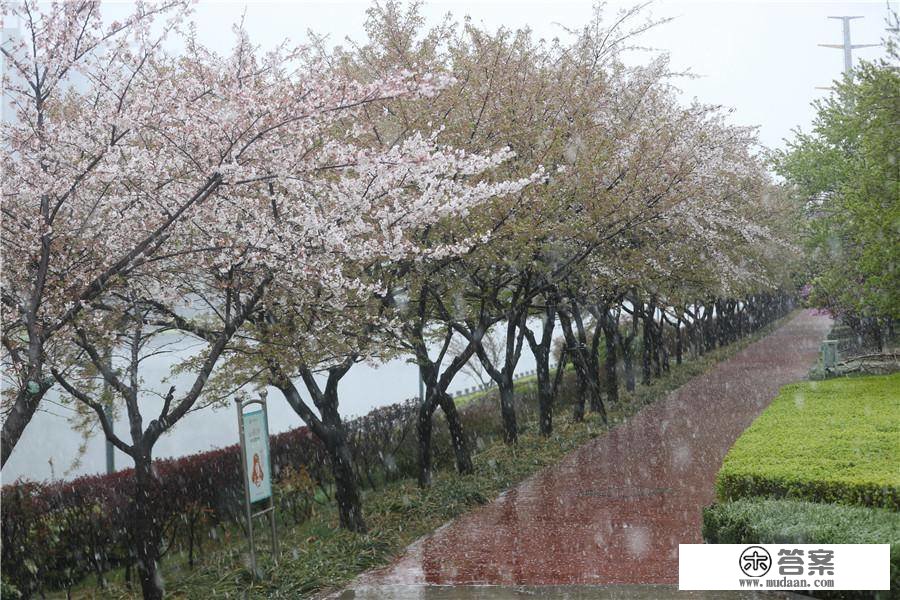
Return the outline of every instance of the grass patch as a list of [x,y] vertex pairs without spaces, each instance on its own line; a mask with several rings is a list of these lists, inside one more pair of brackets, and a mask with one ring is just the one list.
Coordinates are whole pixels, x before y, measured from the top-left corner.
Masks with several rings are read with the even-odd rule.
[[783,388],[776,399],[739,439],[728,453],[717,479],[717,493],[720,501],[752,496],[788,498],[899,509],[900,471],[896,466],[900,452],[900,373],[886,376],[857,377],[793,384]]
[[[884,509],[821,503],[796,500],[778,500],[758,498],[746,498],[706,508],[703,515],[703,536],[708,543],[763,544],[791,543],[856,544],[890,543],[891,590],[900,590],[900,513]],[[876,592],[859,593],[866,597],[878,597]],[[884,598],[890,597],[890,592],[882,592]]]
[[[277,566],[265,552],[258,557],[260,581],[252,581],[246,540],[238,530],[220,534],[216,549],[206,554],[201,564],[190,570],[178,556],[168,556],[162,564],[167,598],[297,598],[340,587],[366,570],[387,564],[412,542],[458,516],[489,501],[542,468],[554,464],[577,447],[608,430],[595,414],[588,414],[583,423],[575,423],[560,409],[554,417],[554,434],[547,439],[538,435],[535,421],[522,419],[518,444],[509,447],[498,439],[491,439],[473,455],[475,473],[463,477],[448,469],[435,471],[432,487],[420,490],[412,480],[397,481],[363,494],[363,510],[370,532],[362,536],[339,529],[337,512],[333,504],[315,505],[311,517],[301,525],[279,530],[281,558]],[[737,342],[671,368],[667,375],[631,392],[620,390],[620,402],[608,408],[610,427],[626,420],[629,416],[781,326],[791,314]],[[139,598],[139,589],[129,590],[124,583],[121,570],[110,574],[108,587],[99,594],[111,598]],[[92,598],[98,595],[95,582],[86,581],[73,591],[72,598]],[[535,382],[525,378],[516,382],[518,392]],[[267,539],[261,535],[257,547],[267,548]],[[490,390],[471,395],[475,397],[490,394]]]

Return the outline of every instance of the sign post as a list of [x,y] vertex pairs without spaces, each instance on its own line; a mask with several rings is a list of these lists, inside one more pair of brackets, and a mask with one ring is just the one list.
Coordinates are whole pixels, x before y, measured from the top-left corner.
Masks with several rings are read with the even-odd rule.
[[838,360],[838,340],[827,340],[821,343],[821,356],[823,368],[826,370],[830,370],[836,367]]
[[[251,569],[254,579],[257,575],[253,522],[254,518],[264,515],[268,517],[270,527],[272,556],[276,564],[278,552],[274,508],[274,500],[272,494],[271,471],[266,396],[266,391],[262,390],[259,400],[245,400],[240,396],[236,397],[239,426],[241,457],[245,495],[245,505],[249,538]],[[244,412],[247,407],[254,407],[255,410]]]

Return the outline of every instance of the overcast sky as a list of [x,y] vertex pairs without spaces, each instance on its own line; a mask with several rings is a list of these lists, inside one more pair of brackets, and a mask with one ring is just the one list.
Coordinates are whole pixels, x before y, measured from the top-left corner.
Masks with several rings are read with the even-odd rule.
[[[841,22],[826,18],[831,15],[857,15],[865,17],[851,22],[852,43],[878,43],[884,37],[888,2],[691,2],[659,0],[650,7],[653,17],[676,17],[645,35],[645,44],[668,51],[676,70],[690,70],[701,78],[681,82],[686,101],[696,96],[701,101],[735,107],[735,122],[760,126],[760,140],[769,147],[780,146],[796,125],[807,126],[813,116],[809,102],[827,92],[815,89],[840,76],[843,62],[841,50],[817,47],[818,43],[841,43]],[[206,43],[225,51],[230,43],[230,25],[246,10],[246,23],[252,37],[265,47],[285,38],[304,41],[308,29],[328,35],[335,45],[347,38],[362,39],[367,0],[259,2],[199,2],[195,17],[201,37]],[[459,18],[467,15],[489,27],[531,27],[540,37],[550,38],[565,35],[560,26],[577,27],[591,17],[591,0],[548,1],[488,0],[463,2],[446,0],[426,2],[423,13],[433,23],[448,12]],[[854,59],[871,59],[885,54],[882,47],[855,50]],[[634,2],[610,2],[607,9],[610,14]]]
[[[679,81],[686,101],[696,97],[699,101],[736,108],[732,118],[735,123],[760,126],[760,139],[766,147],[780,147],[796,126],[807,128],[814,114],[809,102],[829,92],[815,88],[828,85],[841,75],[843,64],[842,50],[817,47],[821,43],[842,43],[842,23],[828,16],[853,15],[864,17],[851,22],[852,43],[879,43],[884,37],[888,6],[898,11],[898,0],[813,2],[759,1],[694,1],[656,0],[648,10],[656,18],[673,17],[672,21],[643,34],[641,44],[669,52],[674,70],[691,72],[699,77]],[[363,24],[369,0],[221,1],[203,0],[197,4],[194,17],[202,42],[225,53],[233,41],[230,26],[245,14],[245,22],[253,40],[264,49],[287,38],[302,44],[309,30],[328,36],[333,45],[343,44],[346,38],[364,40]],[[530,27],[538,36],[549,39],[566,35],[562,27],[576,28],[588,21],[592,12],[591,0],[492,0],[470,1],[435,0],[424,2],[423,13],[432,24],[449,12],[459,20],[466,15],[492,29],[503,26],[510,28]],[[120,18],[131,8],[127,1],[105,6],[106,19]],[[885,55],[883,47],[854,50],[854,60],[876,58]],[[611,16],[636,2],[621,1],[608,2],[606,12]],[[648,60],[650,56],[631,56],[634,61]]]

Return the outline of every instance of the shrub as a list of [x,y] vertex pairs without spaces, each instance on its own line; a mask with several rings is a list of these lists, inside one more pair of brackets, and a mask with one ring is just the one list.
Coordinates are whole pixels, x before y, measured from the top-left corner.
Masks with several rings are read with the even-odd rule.
[[897,393],[900,388],[900,373],[886,376],[843,378],[820,382],[807,382],[786,386],[768,408],[737,441],[726,457],[717,479],[717,496],[722,500],[753,496],[780,497],[898,509],[900,505],[900,476],[896,461],[900,445],[900,404]]
[[[110,569],[132,564],[126,524],[132,513],[133,471],[129,469],[106,475],[84,476],[71,481],[50,483],[20,482],[0,488],[0,528],[4,580],[27,596],[43,589],[65,589],[93,573],[100,581]],[[161,525],[166,552],[174,548],[185,549],[191,565],[209,526],[228,524],[244,528],[243,493],[238,447],[234,446],[182,457],[154,461],[156,484],[149,505],[155,521]],[[322,485],[324,456],[320,443],[304,427],[271,437],[273,471],[277,477],[283,472],[293,477],[299,472]],[[297,485],[281,493],[279,503],[293,507],[280,514],[282,518],[308,516],[308,501],[295,496],[311,493],[311,485]]]
[[[703,535],[706,542],[743,544],[758,543],[788,543],[857,544],[890,543],[891,590],[900,590],[900,513],[884,509],[790,500],[748,498],[709,507],[703,513]],[[842,593],[840,597],[879,597],[875,592]],[[883,598],[890,597],[889,593],[882,593]]]

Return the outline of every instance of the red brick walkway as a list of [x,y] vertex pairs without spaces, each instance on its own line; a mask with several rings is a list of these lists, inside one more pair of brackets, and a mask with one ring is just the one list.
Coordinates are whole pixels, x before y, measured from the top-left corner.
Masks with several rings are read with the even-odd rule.
[[577,584],[677,584],[677,544],[701,542],[701,509],[714,501],[714,481],[726,451],[785,384],[803,378],[814,361],[820,343],[831,324],[829,319],[805,311],[775,332],[693,380],[607,434],[579,448],[555,466],[545,469],[489,504],[458,519],[410,546],[392,566],[363,575],[354,586],[370,589],[383,585],[464,584],[534,585]]

